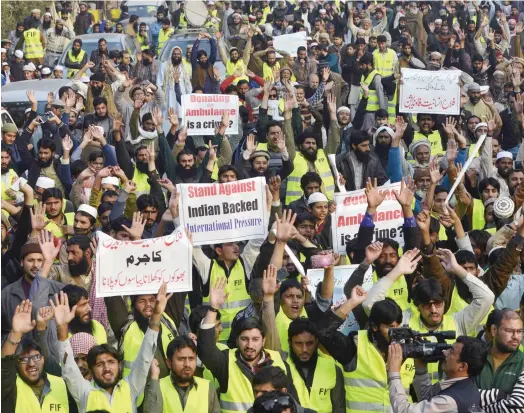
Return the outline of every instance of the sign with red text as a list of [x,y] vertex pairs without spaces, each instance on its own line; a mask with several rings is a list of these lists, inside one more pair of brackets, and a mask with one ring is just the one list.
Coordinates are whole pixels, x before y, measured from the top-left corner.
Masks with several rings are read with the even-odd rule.
[[96,297],[106,297],[126,295],[151,294],[156,294],[163,282],[167,283],[168,292],[183,292],[192,290],[192,245],[181,227],[170,235],[158,238],[129,241],[119,241],[99,231],[96,258]]
[[177,189],[180,193],[180,225],[186,228],[193,234],[193,245],[205,245],[263,238],[267,237],[268,213],[266,205],[265,177],[248,179],[221,184],[177,184]]
[[188,135],[215,135],[215,128],[221,126],[221,119],[224,112],[228,111],[230,115],[229,126],[226,131],[226,134],[238,134],[238,109],[239,103],[238,96],[234,95],[210,94],[187,94],[182,96],[182,125],[186,126]]
[[457,70],[449,70],[431,71],[403,68],[402,73],[403,84],[400,87],[399,113],[420,113],[439,114],[458,115],[460,112],[460,89],[459,82],[461,71]]
[[[367,209],[367,198],[364,189],[343,193],[335,193],[336,210],[332,222],[332,234],[334,250],[342,254],[346,254],[346,244],[357,237],[361,221],[363,220]],[[400,191],[401,183],[394,184],[386,185],[378,188],[379,192],[385,194],[385,199],[378,208],[373,217],[374,225],[374,242],[379,238],[390,238],[397,241],[400,245],[404,246],[403,227],[404,220],[401,206],[396,199],[393,190]]]

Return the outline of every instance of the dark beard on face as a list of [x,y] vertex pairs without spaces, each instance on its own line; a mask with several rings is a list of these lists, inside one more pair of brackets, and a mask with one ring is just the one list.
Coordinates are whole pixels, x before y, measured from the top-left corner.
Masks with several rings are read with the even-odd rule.
[[78,317],[74,317],[72,321],[69,324],[69,329],[72,335],[73,334],[74,334],[82,332],[87,333],[92,335],[94,329],[93,322],[91,318],[90,319],[87,323],[82,322]]
[[103,88],[103,86],[99,87],[95,87],[91,86],[92,94],[97,97],[101,95]]
[[358,161],[363,163],[366,164],[369,162],[370,157],[370,153],[368,152],[362,152],[357,149],[357,150],[354,151],[354,153]]
[[1,173],[2,175],[8,173],[10,168],[9,167],[9,166],[5,168],[2,167],[1,169]]
[[42,24],[42,27],[46,30],[50,28],[51,26],[51,21],[47,22],[45,20]]
[[145,59],[144,60],[143,58],[142,63],[144,66],[149,66],[151,63],[149,60]]
[[148,163],[146,162],[137,161],[136,164],[136,168],[137,168],[139,172],[146,174],[148,173]]
[[141,331],[145,333],[147,331],[149,324],[150,319],[143,316],[140,312],[135,309],[137,308],[133,308],[133,311],[134,319],[136,322]]
[[385,145],[377,144],[375,147],[375,151],[380,158],[387,158],[387,156],[389,152],[390,147]]
[[73,47],[72,52],[72,53],[74,56],[78,56],[81,50],[81,48],[79,49],[74,49]]
[[178,66],[181,62],[182,60],[181,56],[180,58],[178,57],[172,57],[171,59],[172,63],[174,66]]
[[52,162],[53,162],[53,158],[48,159],[50,160],[45,161],[39,160],[39,166],[42,168],[46,168],[50,166],[51,166]]
[[89,268],[89,264],[87,259],[84,255],[80,263],[76,264],[75,264],[70,261],[68,261],[68,266],[71,276],[75,276],[87,274]]
[[265,176],[265,173],[266,171],[261,172],[253,168],[251,168],[250,175],[252,177],[260,177]]
[[508,178],[511,168],[498,168],[498,173],[501,177],[506,178]]
[[114,379],[113,383],[109,384],[105,383],[100,380],[99,380],[93,375],[92,377],[94,382],[100,387],[105,389],[114,387],[116,383],[121,380],[122,373],[120,370],[118,376]]
[[181,178],[184,182],[184,180],[196,177],[198,173],[198,169],[194,166],[192,168],[188,169],[184,168],[177,164],[176,168],[176,172]]
[[311,162],[315,162],[317,158],[317,151],[316,151],[313,153],[311,153],[307,151],[301,149],[300,151],[303,156],[309,161]]

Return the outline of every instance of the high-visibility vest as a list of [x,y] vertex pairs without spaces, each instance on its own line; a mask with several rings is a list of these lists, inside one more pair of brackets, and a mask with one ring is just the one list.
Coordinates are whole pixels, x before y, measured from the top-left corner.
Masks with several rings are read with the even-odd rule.
[[393,73],[394,58],[396,57],[396,53],[392,49],[388,48],[385,54],[381,53],[378,48],[373,52],[374,62],[374,67],[377,72],[383,77],[391,76]]
[[[83,60],[84,56],[86,53],[82,48],[76,57],[73,53],[72,50],[69,50],[68,55],[68,59],[73,63],[79,63]],[[67,77],[70,78],[74,76],[79,70],[80,69],[74,69],[68,68],[68,70]]]
[[484,204],[481,200],[473,198],[473,202],[472,223],[472,228],[473,230],[480,229],[478,230],[483,230],[485,225],[484,210]]
[[[220,397],[221,413],[243,413],[252,407],[254,400],[254,396],[251,382],[242,371],[237,364],[236,353],[237,349],[230,349],[228,356],[228,372],[229,376],[228,385],[228,389],[226,393],[221,393]],[[287,371],[286,366],[279,352],[265,349],[262,351],[267,352],[273,362],[272,366],[279,367],[285,372]]]
[[[245,270],[243,264],[239,258],[230,270],[225,291],[230,293],[224,305],[220,310],[221,318],[221,323],[223,330],[220,334],[219,341],[226,342],[230,335],[232,322],[237,313],[251,303],[251,299],[245,284]],[[226,277],[226,272],[218,263],[216,259],[212,259],[209,278],[210,285],[215,285],[217,279]],[[203,303],[209,303],[209,295],[203,298]]]
[[140,50],[144,50],[149,48],[148,36],[143,36],[138,33],[137,34],[137,39],[140,46]]
[[186,19],[185,17],[185,13],[183,12],[181,12],[179,18],[179,22],[178,27],[181,28],[187,28],[188,24]]
[[[54,221],[50,220],[49,219],[49,223],[46,227],[46,230],[50,232],[57,238],[61,238],[66,236],[62,230],[62,227],[57,225]],[[75,213],[71,212],[69,213],[64,213],[65,220],[65,224],[63,225],[67,225],[72,226],[74,223],[74,219]],[[63,202],[64,206],[65,204],[65,199]]]
[[[461,298],[456,286],[454,285],[450,305],[446,314],[451,315],[460,311],[465,308],[469,305],[466,301]],[[493,305],[490,310],[483,319],[480,324],[482,326],[486,324],[489,313],[494,309]],[[468,335],[472,337],[476,337],[478,331],[468,331]]]
[[[219,29],[219,27],[220,21],[216,22],[215,22],[212,20],[208,21],[207,20],[204,26],[205,27]],[[218,10],[214,9],[216,10],[208,10],[208,15],[213,18],[217,18],[218,14]]]
[[437,131],[433,131],[427,136],[418,131],[414,133],[413,143],[422,139],[429,139],[431,146],[431,154],[432,156],[445,154],[445,152],[442,145],[442,141],[441,136],[438,130]]
[[[372,70],[362,82],[366,84],[369,88],[368,96],[368,100],[366,108],[366,112],[375,112],[380,109],[378,96],[376,90],[369,87],[373,81],[375,76],[375,75],[379,74],[377,70]],[[362,99],[363,93],[361,89],[360,94],[360,99]]]
[[158,42],[158,47],[157,54],[159,55],[165,43],[174,32],[174,28],[170,28],[166,31],[162,28],[159,33]]
[[332,390],[336,385],[336,366],[334,361],[322,357],[318,357],[314,373],[313,381],[310,390],[306,385],[302,377],[291,359],[288,359],[293,383],[297,391],[299,402],[302,407],[312,409],[319,413],[331,413],[333,409],[331,401],[331,394]]
[[135,166],[134,168],[133,181],[136,185],[136,189],[135,193],[137,198],[141,195],[150,193],[150,186],[148,182],[148,175],[139,171]]
[[274,77],[273,72],[274,68],[276,68],[275,70],[281,71],[280,70],[280,63],[278,62],[276,62],[274,67],[270,67],[267,63],[264,62],[263,67],[263,74],[264,80],[268,79],[268,78],[272,81],[274,81]]
[[50,392],[46,394],[41,405],[35,394],[29,385],[24,382],[18,375],[16,379],[16,390],[17,392],[15,413],[38,413],[36,412],[49,413],[58,412],[65,413],[69,413],[69,404],[66,385],[63,378],[47,374],[47,378],[50,384]]
[[[421,322],[420,317],[420,313],[417,309],[417,311],[412,312],[412,316],[409,323],[409,327],[416,331],[421,332],[429,332],[429,329]],[[442,331],[455,331],[457,330],[455,321],[452,315],[444,314],[443,318],[443,322],[437,330]],[[434,362],[427,364],[428,373],[433,384],[439,381],[438,362]],[[454,343],[456,339],[446,340],[446,342],[450,345]],[[431,341],[437,341],[432,337],[427,338]]]
[[[309,171],[308,166],[308,162],[301,153],[297,151],[294,160],[294,169],[287,179],[286,194],[286,205],[287,205],[303,196],[303,191],[300,185],[300,181],[303,175]],[[314,163],[315,169],[322,179],[322,181],[328,200],[332,200],[335,188],[335,181],[333,177],[327,157],[323,149],[317,149],[317,157]]]
[[242,73],[246,73],[246,70],[243,59],[239,58],[236,62],[232,62],[229,58],[226,63],[226,76],[232,76],[235,72],[238,69],[242,69]]
[[111,396],[112,404],[107,400],[106,393],[102,390],[97,390],[93,389],[89,394],[85,411],[98,410],[105,410],[111,413],[131,413],[133,408],[132,403],[132,396],[129,384],[124,380],[120,380],[114,388]]
[[[275,320],[278,333],[281,345],[281,350],[287,354],[289,351],[289,343],[288,334],[289,326],[293,320],[292,320],[286,316],[281,307],[278,313]],[[301,313],[301,318],[307,318],[307,314],[303,306]]]
[[163,413],[181,413],[185,412],[192,413],[208,413],[209,409],[209,391],[210,381],[197,377],[193,377],[195,384],[188,393],[185,408],[182,408],[179,394],[172,384],[171,377],[167,376],[159,380],[159,384],[162,396],[163,404]]
[[[377,412],[390,413],[392,410],[390,403],[388,381],[386,368],[386,364],[377,348],[368,340],[368,330],[360,330],[358,333],[357,356],[357,369],[351,372],[343,372],[344,376],[346,399],[346,413],[356,413]],[[402,384],[408,395],[409,393],[409,387],[413,380],[415,371],[414,360],[410,358],[403,362],[400,373]]]
[[[217,379],[216,379],[208,368],[204,366],[204,371],[203,369],[202,375],[203,379],[205,379],[211,382],[217,390],[220,388],[220,385]],[[227,345],[223,343],[217,342],[216,347],[221,351],[228,349]]]
[[25,48],[24,52],[25,58],[29,59],[42,58],[44,57],[44,48],[40,37],[41,33],[37,28],[33,28],[28,30],[24,31],[24,48]]
[[[97,321],[96,320],[92,320],[92,324],[93,328],[92,336],[94,337],[97,345],[106,344],[107,342],[107,334],[105,329],[103,325]],[[69,333],[68,338],[72,337],[72,333]]]
[[11,187],[18,178],[18,177],[17,173],[12,169],[8,169],[10,170],[7,173],[7,186],[5,187],[2,186],[1,191],[2,189],[2,200],[9,201],[13,199],[6,193],[6,190],[11,188]]
[[[399,306],[403,311],[411,307],[408,298],[408,289],[405,276],[403,275],[397,279],[390,288],[386,296],[394,300]],[[372,276],[373,284],[377,283],[379,279],[375,271]]]

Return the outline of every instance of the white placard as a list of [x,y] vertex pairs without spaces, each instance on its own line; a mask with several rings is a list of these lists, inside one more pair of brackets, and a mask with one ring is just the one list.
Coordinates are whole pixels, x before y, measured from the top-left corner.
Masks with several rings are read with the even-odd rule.
[[170,235],[158,238],[129,241],[119,241],[99,231],[96,258],[96,297],[105,297],[144,294],[156,294],[162,283],[166,281],[168,292],[183,292],[192,290],[192,247],[183,229],[178,229]]
[[462,72],[457,70],[449,70],[431,71],[403,68],[402,73],[403,84],[400,87],[399,113],[424,113],[437,114],[458,115],[460,112],[460,91],[459,80]]
[[188,135],[215,135],[215,128],[221,124],[221,118],[224,111],[229,111],[230,115],[229,126],[226,131],[226,134],[238,134],[238,107],[239,105],[238,96],[234,95],[210,94],[189,94],[187,95],[182,95],[182,125],[187,127]]
[[307,35],[305,31],[294,33],[273,37],[273,47],[278,50],[289,53],[291,57],[296,57],[298,47],[302,46],[307,48],[307,41],[306,39]]
[[192,233],[194,246],[205,245],[253,239],[263,238],[267,237],[268,214],[266,203],[265,177],[254,178],[221,184],[177,184],[177,189],[180,193],[180,223],[182,227],[186,228]]
[[[333,217],[332,224],[332,234],[334,251],[345,254],[347,242],[354,238],[358,235],[360,224],[365,215],[367,208],[367,200],[364,189],[339,194],[335,193],[336,210]],[[400,191],[401,182],[393,184],[385,185],[378,188],[380,193],[385,192],[385,199],[377,209],[374,219],[375,228],[373,241],[375,241],[379,238],[390,238],[398,242],[402,246],[404,245],[403,228],[404,219],[401,205],[397,201],[395,196],[393,190]]]

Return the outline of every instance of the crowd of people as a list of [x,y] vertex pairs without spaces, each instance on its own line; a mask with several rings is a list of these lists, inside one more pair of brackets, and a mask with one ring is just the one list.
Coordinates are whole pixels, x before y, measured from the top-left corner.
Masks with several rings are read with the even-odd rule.
[[[125,2],[50,1],[46,10],[35,9],[22,21],[14,23],[1,45],[1,86],[28,79],[25,115],[12,111],[13,124],[2,114],[1,172],[2,180],[2,258],[1,262],[2,412],[287,413],[353,413],[524,412],[524,265],[523,79],[524,1],[421,1],[207,1],[205,22],[197,29],[186,14],[192,2],[168,1],[153,9],[154,22],[142,23]],[[266,179],[267,238],[193,246],[192,291],[171,293],[163,283],[156,294],[97,297],[97,234],[104,233],[122,242],[161,237],[180,227],[180,184],[223,184],[256,177]],[[455,115],[399,111],[405,68],[438,72],[459,71],[460,113]],[[183,123],[183,94],[237,95],[239,110],[219,116],[211,136],[192,135]],[[363,190],[367,206],[355,237],[347,241],[345,254],[334,253],[335,193]],[[384,184],[401,183],[393,195],[403,211],[402,239],[376,238],[377,210],[385,200]],[[109,50],[106,33],[124,33],[135,43],[137,53]],[[294,52],[274,48],[274,42],[303,31],[306,42]],[[195,35],[187,48],[175,45],[164,62],[158,58],[177,32]],[[35,96],[52,79],[70,79],[59,91],[50,89],[45,103]],[[354,272],[342,282],[344,300],[333,300],[341,289],[339,265],[355,264]],[[323,268],[323,280],[315,287],[301,269]],[[87,54],[81,37],[100,32],[96,50]],[[227,133],[233,115],[239,126],[237,133]],[[56,64],[72,42],[62,66]]]

